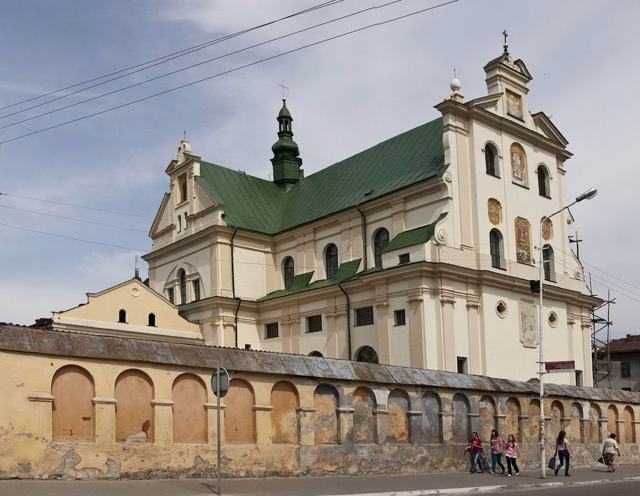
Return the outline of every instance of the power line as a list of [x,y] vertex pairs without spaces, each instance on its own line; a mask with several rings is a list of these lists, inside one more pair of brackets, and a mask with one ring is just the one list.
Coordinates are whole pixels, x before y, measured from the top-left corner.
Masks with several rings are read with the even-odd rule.
[[449,1],[382,21],[374,23],[311,43],[267,57],[224,71],[196,80],[156,93],[112,107],[53,125],[1,141],[0,145],[15,141],[44,132],[64,126],[123,108],[166,94],[188,87],[247,68],[316,46],[369,29],[374,27],[378,27],[422,13],[452,4],[460,0],[449,0]]
[[29,213],[60,219],[83,223],[90,224],[124,230],[145,233],[146,235],[147,231],[145,230],[129,227],[116,225],[94,221],[59,215],[43,212],[35,210],[25,209],[4,205],[0,205],[0,208]]
[[[107,83],[148,69],[175,59],[195,52],[219,43],[291,18],[330,6],[345,1],[343,0],[330,0],[274,20],[270,21],[227,35],[165,55],[100,76],[66,86],[34,97],[1,107],[0,110],[3,110],[59,93],[80,86],[112,76],[120,74],[119,76],[66,94],[43,103],[26,108],[0,117],[1,119],[27,111],[37,107],[45,105]],[[132,71],[125,74],[121,74],[127,71]]]
[[[298,30],[282,35],[239,49],[180,68],[134,83],[82,100],[28,117],[0,126],[0,130],[5,129],[68,109],[137,87],[201,66],[262,46],[308,31],[370,11],[382,8],[401,2],[405,0],[393,0],[386,3],[366,8],[326,21]],[[5,116],[0,116],[1,119],[10,115],[14,115],[21,112],[12,113]]]
[[147,251],[143,249],[137,248],[128,247],[120,245],[96,241],[90,240],[69,236],[54,233],[32,229],[19,226],[12,225],[0,222],[0,226],[1,226],[17,230],[29,232],[59,238],[80,242],[97,245],[112,247],[132,251],[142,252],[143,253]]
[[5,196],[28,200],[41,202],[45,203],[86,209],[96,211],[114,214],[118,215],[138,217],[147,219],[151,219],[152,217],[145,215],[127,212],[123,212],[114,210],[70,203],[25,196],[15,194],[0,192],[0,196]]

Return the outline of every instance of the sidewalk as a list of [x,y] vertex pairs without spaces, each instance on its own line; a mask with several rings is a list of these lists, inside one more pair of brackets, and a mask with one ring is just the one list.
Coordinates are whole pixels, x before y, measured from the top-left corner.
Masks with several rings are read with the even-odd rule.
[[[610,481],[637,480],[640,495],[640,466],[620,466],[615,473],[607,473],[604,465],[592,468],[580,468],[573,470],[571,477],[550,475],[546,480],[539,479],[539,471],[523,471],[519,477],[507,477],[500,475],[457,473],[395,476],[323,477],[253,479],[235,479],[223,480],[223,495],[228,496],[279,496],[286,495],[309,496],[352,495],[375,494],[379,496],[422,496],[438,494],[493,493],[509,490],[554,487],[566,485],[591,485]],[[216,494],[216,480],[180,480],[108,481],[0,481],[0,495],[5,496],[116,496],[142,496],[146,495],[161,496],[210,496]]]

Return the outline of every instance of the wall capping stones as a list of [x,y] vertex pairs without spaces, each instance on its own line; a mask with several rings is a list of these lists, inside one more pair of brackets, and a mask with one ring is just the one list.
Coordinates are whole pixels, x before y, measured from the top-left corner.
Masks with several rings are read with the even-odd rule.
[[26,394],[29,401],[42,402],[53,402],[54,400],[54,396],[47,392],[34,392]]

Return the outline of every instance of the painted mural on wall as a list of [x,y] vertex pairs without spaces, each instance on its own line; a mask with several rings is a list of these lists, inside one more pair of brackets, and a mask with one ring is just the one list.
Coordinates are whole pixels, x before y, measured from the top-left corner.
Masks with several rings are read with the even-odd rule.
[[489,220],[493,225],[497,225],[501,223],[502,219],[502,208],[500,203],[497,199],[491,198],[488,201],[488,214]]
[[512,182],[519,185],[527,187],[528,185],[528,178],[526,154],[522,146],[516,143],[513,143],[510,148],[510,153],[512,172]]
[[519,301],[520,329],[520,341],[524,347],[535,348],[538,343],[538,331],[537,312],[536,305],[532,302],[524,300]]
[[522,119],[524,114],[523,115],[522,97],[519,95],[509,90],[506,90],[507,109],[507,113],[512,116]]
[[518,216],[515,220],[516,244],[516,258],[518,263],[528,264],[532,264],[530,230],[530,225],[529,221]]
[[548,241],[552,239],[553,235],[553,227],[552,222],[550,219],[546,219],[542,221],[542,236],[545,241]]

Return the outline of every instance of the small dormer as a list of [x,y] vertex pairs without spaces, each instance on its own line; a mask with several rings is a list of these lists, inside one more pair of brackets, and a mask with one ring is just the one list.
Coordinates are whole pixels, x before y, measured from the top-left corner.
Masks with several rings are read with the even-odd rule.
[[501,100],[498,109],[501,114],[516,121],[525,122],[529,121],[529,112],[527,102],[528,89],[527,85],[533,78],[521,59],[514,60],[509,53],[505,34],[505,41],[502,54],[485,65],[486,80],[488,95],[494,95],[501,94]]

